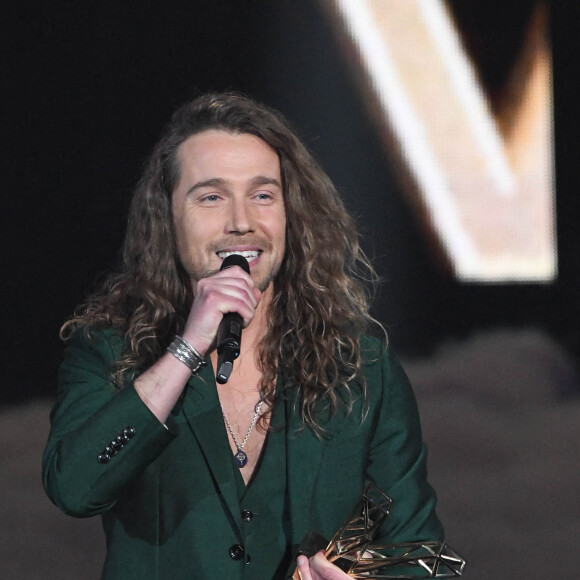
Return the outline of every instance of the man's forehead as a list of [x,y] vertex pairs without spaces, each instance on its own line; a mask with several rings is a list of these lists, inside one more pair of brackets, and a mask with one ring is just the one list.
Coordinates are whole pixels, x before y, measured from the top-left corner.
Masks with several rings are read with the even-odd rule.
[[245,141],[253,141],[262,145],[273,153],[279,158],[277,151],[265,140],[261,137],[252,133],[229,130],[224,128],[210,128],[193,134],[189,136],[179,145],[178,150],[180,155],[186,150],[191,148],[194,142],[200,148],[204,148],[210,146],[211,141],[222,140],[225,136],[226,140],[236,141],[234,140]]
[[248,179],[257,180],[257,184],[276,183],[281,186],[281,167],[278,153],[267,143],[261,138],[249,133],[240,133],[211,129],[193,135],[187,138],[178,148],[179,171],[182,178],[195,174],[196,180],[208,180],[221,178],[228,175],[235,177],[244,173]]

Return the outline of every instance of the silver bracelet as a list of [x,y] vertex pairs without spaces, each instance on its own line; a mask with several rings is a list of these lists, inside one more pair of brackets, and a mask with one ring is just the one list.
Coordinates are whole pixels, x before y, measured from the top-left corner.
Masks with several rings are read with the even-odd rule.
[[203,356],[185,340],[176,334],[175,338],[167,348],[167,350],[190,369],[192,374],[196,375],[199,371],[201,367],[207,364]]

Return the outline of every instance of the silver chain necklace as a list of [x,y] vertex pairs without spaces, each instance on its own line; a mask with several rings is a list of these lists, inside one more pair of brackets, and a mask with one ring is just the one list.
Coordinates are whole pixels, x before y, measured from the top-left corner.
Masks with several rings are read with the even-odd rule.
[[235,460],[238,467],[241,468],[247,464],[248,458],[247,454],[243,450],[243,448],[247,442],[259,416],[261,408],[264,402],[262,399],[256,407],[256,409],[252,421],[244,438],[240,445],[222,407],[221,409],[225,424],[236,446],[237,451],[234,455]]

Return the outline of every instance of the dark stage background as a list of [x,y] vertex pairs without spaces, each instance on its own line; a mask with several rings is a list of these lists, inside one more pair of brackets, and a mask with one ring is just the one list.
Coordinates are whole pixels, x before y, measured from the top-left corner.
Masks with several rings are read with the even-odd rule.
[[97,275],[112,265],[121,242],[129,196],[144,160],[174,108],[202,90],[234,89],[244,91],[285,112],[332,178],[360,223],[364,246],[384,279],[375,314],[388,326],[397,350],[421,355],[431,351],[443,339],[464,337],[477,329],[498,325],[533,325],[543,328],[578,354],[578,239],[575,226],[580,215],[576,147],[579,130],[575,83],[578,62],[576,29],[578,10],[563,2],[553,8],[559,277],[555,284],[474,285],[458,283],[434,262],[430,244],[402,195],[348,68],[341,58],[334,31],[315,0],[294,2],[226,1],[171,2],[162,9],[154,3],[114,2],[67,4],[34,2],[14,3],[3,22],[2,125],[7,148],[3,160],[4,203],[2,218],[4,272],[3,351],[9,354],[1,400],[5,402],[54,393],[55,368],[62,349],[57,337],[59,325],[92,286]]
[[[578,273],[580,201],[578,87],[580,6],[574,2],[553,3],[550,14],[553,37],[559,278],[553,284],[461,284],[435,263],[431,246],[404,196],[349,69],[342,59],[336,36],[322,8],[313,0],[273,1],[180,0],[169,2],[11,2],[1,9],[2,159],[2,349],[4,356],[0,402],[12,451],[7,461],[32,453],[28,434],[20,438],[18,428],[39,426],[27,413],[53,399],[62,347],[57,335],[59,326],[93,285],[98,275],[113,265],[122,239],[128,201],[144,160],[174,108],[200,91],[238,89],[284,112],[336,184],[361,226],[364,247],[384,279],[374,314],[387,325],[395,348],[410,365],[420,384],[431,384],[421,361],[441,356],[441,348],[462,361],[461,344],[476,345],[483,335],[489,348],[497,331],[501,340],[522,334],[540,339],[562,364],[566,392],[577,390],[576,369],[580,353]],[[498,24],[509,9],[523,2],[486,2]],[[469,526],[458,513],[452,543],[461,553],[463,533]],[[18,538],[19,520],[5,517],[7,535]],[[534,350],[516,348],[514,356],[540,357]],[[445,452],[446,442],[434,452],[453,471]],[[424,386],[425,399],[419,403],[427,408],[433,391]],[[477,348],[467,347],[472,361],[477,361]],[[41,573],[6,577],[50,577]],[[438,420],[429,423],[435,434]],[[577,440],[578,430],[567,437]],[[517,404],[509,408],[517,416]],[[47,435],[41,432],[35,445]],[[525,440],[526,426],[519,435]]]

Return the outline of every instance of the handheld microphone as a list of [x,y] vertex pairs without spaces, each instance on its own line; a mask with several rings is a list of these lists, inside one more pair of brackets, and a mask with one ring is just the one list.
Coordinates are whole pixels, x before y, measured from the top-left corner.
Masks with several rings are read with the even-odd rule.
[[[241,336],[243,324],[243,318],[236,312],[225,313],[219,325],[217,335],[217,351],[218,355],[216,377],[216,381],[221,384],[225,384],[228,380],[231,374],[233,367],[233,361],[239,356],[241,344]],[[223,261],[220,270],[224,270],[233,266],[240,266],[245,272],[249,274],[250,270],[248,262],[244,257],[238,254],[233,254],[226,257]]]

